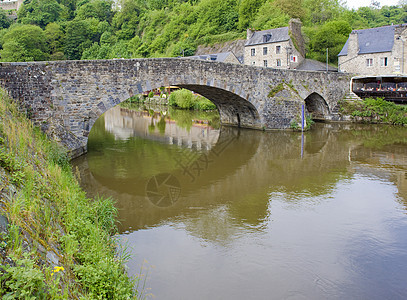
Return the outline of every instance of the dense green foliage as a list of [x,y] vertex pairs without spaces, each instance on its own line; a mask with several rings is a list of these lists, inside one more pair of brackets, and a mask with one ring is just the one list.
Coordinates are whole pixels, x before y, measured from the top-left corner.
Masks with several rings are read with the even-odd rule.
[[195,95],[190,91],[186,89],[181,89],[175,91],[171,93],[168,100],[168,104],[171,106],[175,106],[184,109],[207,110],[216,110],[216,105],[211,102],[211,101],[204,97]]
[[[5,216],[9,222],[7,234],[0,234],[0,298],[5,299],[135,299],[133,280],[128,277],[123,266],[124,258],[111,235],[115,233],[115,219],[117,211],[111,199],[89,199],[81,189],[72,171],[65,152],[54,142],[50,142],[41,131],[33,126],[11,101],[3,90],[0,91],[0,214]],[[57,258],[58,265],[45,258],[44,250],[47,254],[53,252]]]
[[[193,55],[198,45],[210,44],[243,38],[248,27],[258,30],[287,26],[290,18],[294,17],[302,19],[309,58],[325,60],[327,47],[329,50],[329,62],[336,63],[338,54],[352,29],[359,29],[407,22],[407,4],[380,7],[376,6],[362,7],[357,10],[351,10],[344,6],[340,0],[224,0],[121,0],[117,2],[109,0],[26,0],[19,10],[17,21],[10,26],[11,22],[4,11],[0,10],[0,40],[1,61],[25,61],[32,60],[133,58],[142,57],[186,56]],[[31,43],[26,40],[27,36],[33,36]]]
[[382,123],[407,126],[407,105],[398,105],[392,102],[386,101],[381,98],[367,98],[362,101],[357,101],[353,102],[349,101],[344,101],[341,105],[341,112],[344,114],[351,115],[355,120],[360,122],[375,123]]

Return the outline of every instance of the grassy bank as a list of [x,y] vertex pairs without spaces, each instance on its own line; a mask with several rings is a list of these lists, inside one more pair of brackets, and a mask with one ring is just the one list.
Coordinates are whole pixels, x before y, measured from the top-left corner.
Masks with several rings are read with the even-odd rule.
[[398,105],[392,102],[386,101],[380,98],[367,98],[362,101],[345,101],[340,104],[340,111],[342,114],[349,115],[357,122],[366,123],[378,123],[398,125],[402,125],[407,126],[407,105]]
[[116,251],[117,246],[112,236],[116,230],[115,224],[116,210],[111,199],[88,199],[77,183],[64,150],[54,143],[49,141],[38,129],[34,128],[24,115],[20,114],[3,90],[0,90],[0,232],[0,296],[4,299],[65,299],[69,298],[100,299],[134,299],[138,296],[133,289],[136,279],[129,279],[123,268],[124,258]]
[[[217,109],[216,105],[206,98],[202,96],[198,95],[194,95],[190,90],[184,89],[180,89],[172,92],[168,97],[168,101],[166,101],[167,94],[162,91],[158,103],[156,99],[153,99],[153,92],[151,92],[147,98],[141,95],[137,95],[130,98],[122,103],[137,103],[141,104],[148,103],[162,104],[183,109],[208,111],[206,110],[215,110]],[[165,96],[165,98],[161,97]]]

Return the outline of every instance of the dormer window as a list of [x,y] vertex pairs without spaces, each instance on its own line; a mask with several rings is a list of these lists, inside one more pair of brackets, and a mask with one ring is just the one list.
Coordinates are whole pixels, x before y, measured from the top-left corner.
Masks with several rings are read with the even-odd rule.
[[263,43],[266,43],[270,41],[272,36],[271,34],[266,34],[264,35],[263,36]]

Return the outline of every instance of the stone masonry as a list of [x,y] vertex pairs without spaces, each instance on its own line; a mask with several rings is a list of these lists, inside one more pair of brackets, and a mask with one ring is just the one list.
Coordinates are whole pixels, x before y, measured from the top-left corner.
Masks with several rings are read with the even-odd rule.
[[[305,104],[309,112],[322,107],[317,113],[327,119],[334,118],[333,112],[337,109],[338,101],[342,99],[349,88],[349,76],[337,73],[313,72],[268,69],[260,67],[175,58],[159,58],[155,59],[128,59],[81,61],[65,61],[18,63],[0,63],[0,83],[28,114],[33,121],[52,137],[64,144],[71,152],[72,157],[78,156],[86,152],[88,135],[94,123],[104,112],[132,96],[163,86],[177,86],[192,90],[206,97],[215,103],[219,111],[222,124],[258,129],[285,129],[290,127],[290,123],[299,119],[301,112],[301,106]],[[275,87],[279,87],[275,94],[268,96]]]

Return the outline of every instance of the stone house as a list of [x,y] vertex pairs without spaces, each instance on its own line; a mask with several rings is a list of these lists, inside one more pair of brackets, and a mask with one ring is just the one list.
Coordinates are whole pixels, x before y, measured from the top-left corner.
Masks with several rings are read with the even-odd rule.
[[192,56],[186,57],[190,59],[195,59],[212,61],[228,63],[231,63],[240,64],[240,62],[233,52],[226,52],[222,53],[207,54]]
[[405,74],[407,71],[407,24],[400,24],[368,29],[357,30],[353,30],[350,34],[348,39],[338,56],[338,66],[340,71],[364,75]]
[[305,57],[305,49],[304,40],[301,31],[302,22],[297,19],[291,19],[288,27],[278,28],[260,31],[253,31],[250,29],[247,30],[247,40],[245,44],[244,60],[244,64],[249,65],[268,67],[279,69],[294,69],[302,63]]
[[24,0],[1,0],[0,3],[0,8],[4,9],[5,10],[18,10],[22,4],[23,4]]

